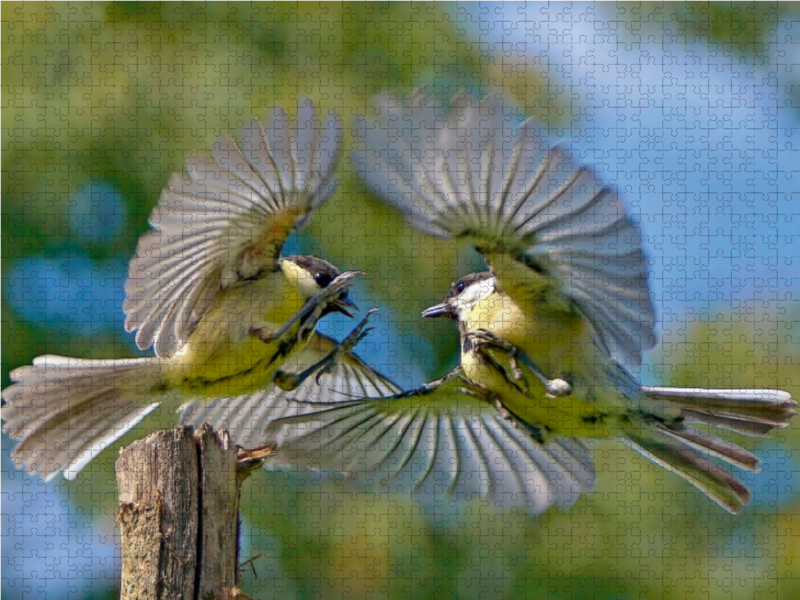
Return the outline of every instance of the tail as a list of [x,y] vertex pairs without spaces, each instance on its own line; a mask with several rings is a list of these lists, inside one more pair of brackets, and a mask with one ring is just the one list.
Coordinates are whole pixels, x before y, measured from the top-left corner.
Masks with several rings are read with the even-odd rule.
[[107,360],[91,360],[45,355],[34,359],[33,365],[16,369],[10,373],[13,384],[1,392],[6,403],[0,410],[4,432],[19,441],[11,456],[17,468],[24,467],[29,474],[38,473],[48,481],[62,471],[67,479],[71,479],[105,448],[135,426],[158,406],[158,402],[143,406],[136,391],[144,390],[158,381],[158,358]]
[[690,427],[686,423],[698,423],[727,429],[750,436],[764,436],[773,429],[786,427],[794,415],[797,404],[788,393],[775,390],[709,390],[685,388],[641,387],[644,397],[660,403],[666,402],[681,409],[681,418],[669,423],[660,422],[654,427],[632,428],[625,431],[628,444],[658,464],[687,480],[728,511],[736,515],[750,501],[750,490],[721,465],[710,462],[707,458],[712,456],[728,464],[750,471],[758,471],[758,457],[739,446],[708,433]]

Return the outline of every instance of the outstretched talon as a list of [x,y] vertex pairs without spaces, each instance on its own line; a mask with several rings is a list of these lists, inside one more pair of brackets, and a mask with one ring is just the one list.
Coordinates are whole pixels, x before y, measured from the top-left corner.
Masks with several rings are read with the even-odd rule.
[[299,327],[296,334],[296,340],[299,344],[305,342],[316,330],[317,325],[322,316],[326,304],[318,301],[311,311],[301,319]]
[[338,363],[342,356],[352,351],[364,337],[371,332],[374,328],[366,328],[367,323],[372,314],[376,312],[379,308],[373,307],[343,341],[318,362],[300,373],[289,373],[282,371],[277,372],[273,382],[284,391],[289,392],[295,390],[306,379],[316,373],[315,379],[317,384],[320,384],[320,378],[323,374],[330,373]]
[[[484,399],[488,401],[493,402],[496,397],[494,393],[484,384],[466,378],[462,373],[457,376],[463,387],[458,388],[459,392],[473,397],[477,399]],[[434,387],[443,381],[443,379],[438,380],[425,385]]]
[[320,301],[313,305],[309,302],[304,308],[278,330],[274,331],[262,328],[252,328],[250,334],[260,341],[267,344],[279,341],[279,346],[273,360],[287,356],[297,344],[304,344],[316,330],[316,326],[326,305]]
[[275,333],[262,328],[255,328],[250,330],[251,335],[255,337],[260,341],[266,344],[276,340],[278,336],[277,337]]
[[476,340],[480,343],[506,351],[508,355],[508,360],[514,379],[523,382],[523,392],[527,393],[527,387],[524,383],[524,375],[518,361],[518,356],[536,376],[544,386],[548,398],[555,398],[567,396],[572,393],[572,387],[565,377],[550,379],[515,346],[509,342],[483,329],[467,335],[472,340]]
[[311,369],[320,368],[316,376],[316,381],[319,385],[319,379],[322,375],[331,371],[339,361],[342,356],[352,351],[374,328],[366,328],[367,323],[372,314],[378,311],[378,307],[373,307],[367,312],[365,316],[343,341],[338,345],[324,358]]
[[[509,354],[508,361],[509,359],[509,366],[511,367],[512,375],[516,381],[524,382],[524,377],[521,369],[517,360],[516,350]],[[525,384],[525,391],[527,391],[527,385]]]

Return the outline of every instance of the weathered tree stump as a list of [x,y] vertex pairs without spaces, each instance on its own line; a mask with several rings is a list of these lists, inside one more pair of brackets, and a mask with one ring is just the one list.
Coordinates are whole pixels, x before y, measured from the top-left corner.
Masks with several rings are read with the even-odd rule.
[[246,452],[232,445],[227,431],[216,432],[206,425],[195,431],[187,426],[154,433],[122,450],[115,466],[119,492],[117,518],[121,530],[122,600],[145,599],[228,599],[238,597],[238,508],[241,483],[272,452],[272,447]]

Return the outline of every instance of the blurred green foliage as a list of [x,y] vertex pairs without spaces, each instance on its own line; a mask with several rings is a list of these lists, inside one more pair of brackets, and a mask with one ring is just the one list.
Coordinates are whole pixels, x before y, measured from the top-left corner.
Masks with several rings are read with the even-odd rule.
[[[131,340],[106,329],[79,336],[68,327],[26,320],[6,302],[14,267],[23,256],[62,257],[85,253],[94,261],[130,257],[161,189],[189,153],[207,151],[222,131],[237,132],[244,121],[264,114],[275,102],[291,106],[303,94],[349,119],[366,111],[371,96],[381,92],[405,93],[418,85],[445,96],[464,87],[477,96],[499,89],[530,113],[557,125],[573,98],[559,96],[537,65],[497,58],[492,48],[469,37],[462,5],[418,3],[333,4],[143,3],[5,3],[1,6],[3,23],[2,258],[5,277],[2,338],[3,386],[9,370],[45,352],[92,357],[129,356]],[[243,493],[243,536],[257,575],[243,569],[243,588],[256,597],[429,598],[509,597],[611,598],[662,597],[800,597],[800,500],[759,496],[743,516],[730,517],[678,479],[612,442],[596,443],[598,490],[567,511],[554,510],[539,518],[497,511],[485,504],[423,506],[404,499],[348,489],[339,479],[313,484],[287,474],[260,472],[249,480]],[[304,248],[344,267],[365,269],[367,290],[400,330],[420,343],[397,349],[397,361],[415,361],[429,378],[441,374],[453,363],[457,337],[448,323],[423,323],[419,309],[439,300],[452,280],[476,262],[474,253],[418,234],[366,193],[345,152],[341,165],[342,184],[333,199],[314,216],[303,237]],[[800,373],[794,359],[800,315],[772,317],[720,314],[705,323],[693,323],[665,340],[660,368],[665,384],[782,387],[800,396]],[[741,52],[758,52],[761,19],[775,16],[771,5],[666,5],[686,20],[686,41],[717,39],[738,44]],[[122,228],[106,243],[88,243],[69,226],[75,191],[97,180],[111,182],[123,193],[126,215]],[[74,482],[58,484],[79,511],[92,511],[98,529],[111,529],[115,502],[112,462],[117,452],[107,452]],[[776,447],[800,448],[797,426],[768,441],[748,444],[763,452]],[[775,471],[756,481],[767,487],[770,477],[788,477],[792,465],[772,465]],[[354,142],[348,127],[345,148]]]
[[707,2],[705,3],[665,3],[660,10],[665,15],[670,14],[674,23],[680,24],[676,29],[689,42],[720,44],[746,56],[758,56],[765,51],[768,32],[770,28],[774,28],[777,22],[793,18],[798,12],[797,3],[759,2]]

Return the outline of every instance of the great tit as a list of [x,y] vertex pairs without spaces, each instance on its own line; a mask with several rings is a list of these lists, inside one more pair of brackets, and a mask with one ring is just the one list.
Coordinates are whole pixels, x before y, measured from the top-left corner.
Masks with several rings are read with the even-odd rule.
[[[461,377],[483,391],[482,400],[497,405],[497,413],[516,422],[544,449],[551,439],[619,436],[644,455],[689,481],[730,512],[737,512],[749,501],[749,491],[741,482],[707,458],[715,457],[744,469],[757,469],[757,458],[738,446],[687,425],[696,422],[751,435],[764,435],[774,428],[787,426],[797,404],[788,393],[775,390],[720,390],[641,387],[627,370],[640,365],[642,351],[655,345],[655,314],[648,287],[648,268],[638,225],[630,218],[617,194],[585,166],[577,167],[566,150],[547,147],[530,119],[520,124],[511,108],[492,98],[474,104],[464,94],[455,98],[452,111],[417,91],[405,105],[385,96],[379,103],[376,119],[356,121],[364,148],[354,152],[354,160],[370,189],[425,233],[469,242],[482,254],[490,270],[460,278],[444,302],[423,312],[426,317],[449,316],[455,319],[461,335],[461,365],[446,381]],[[430,437],[438,424],[472,403],[425,401],[424,389],[389,401],[367,400],[363,406],[333,407],[319,417],[317,443],[330,445],[332,438],[325,433],[349,410],[371,415],[367,423],[382,431],[404,425],[400,446],[406,447],[406,459],[413,457],[420,443],[428,452],[443,439]],[[465,416],[461,436],[483,444],[457,444],[459,461],[465,451],[484,451],[488,436],[477,437]],[[531,464],[512,453],[509,445],[497,442],[504,467],[521,462],[523,475]],[[489,418],[491,432],[499,432],[503,421]],[[386,464],[373,453],[365,459],[372,466]],[[349,437],[373,440],[375,433],[350,433]],[[379,427],[377,414],[390,424]]]
[[[461,367],[466,378],[485,386],[496,394],[496,405],[505,417],[524,423],[538,441],[545,444],[553,436],[573,436],[579,438],[621,437],[627,444],[655,462],[687,480],[728,511],[738,513],[750,500],[749,489],[727,470],[707,460],[711,456],[745,470],[758,471],[758,458],[740,446],[690,426],[694,423],[716,426],[752,436],[764,436],[773,429],[786,427],[795,413],[796,403],[787,392],[767,389],[707,389],[640,386],[628,371],[612,359],[598,359],[599,353],[588,353],[580,346],[591,347],[591,340],[576,337],[577,358],[564,353],[564,363],[549,365],[550,371],[539,368],[522,349],[527,341],[526,330],[508,326],[508,320],[527,323],[536,321],[525,315],[513,298],[499,288],[498,279],[490,272],[469,274],[456,282],[443,302],[424,311],[426,317],[451,317],[461,332]],[[532,328],[527,337],[539,332]]]
[[[275,110],[265,126],[254,120],[245,126],[240,147],[227,136],[216,141],[213,159],[193,158],[187,162],[188,177],[174,174],[149,219],[152,229],[139,240],[126,283],[126,329],[136,331],[136,343],[141,350],[153,346],[156,356],[151,358],[94,360],[46,355],[10,373],[14,384],[3,390],[2,429],[19,442],[11,455],[16,465],[49,480],[60,472],[72,479],[91,459],[161,405],[183,408],[184,422],[207,422],[230,428],[233,440],[259,444],[267,420],[304,406],[288,401],[300,393],[305,401],[328,398],[332,390],[353,396],[370,392],[394,393],[398,388],[372,371],[349,351],[365,333],[363,320],[341,345],[315,332],[318,319],[333,311],[351,316],[354,306],[347,296],[348,283],[358,272],[341,273],[333,264],[313,256],[279,256],[288,237],[336,189],[333,177],[341,143],[341,122],[332,111],[323,127],[310,100],[299,104],[297,119],[290,121],[281,107]],[[203,403],[237,407],[232,411],[204,415]]]

